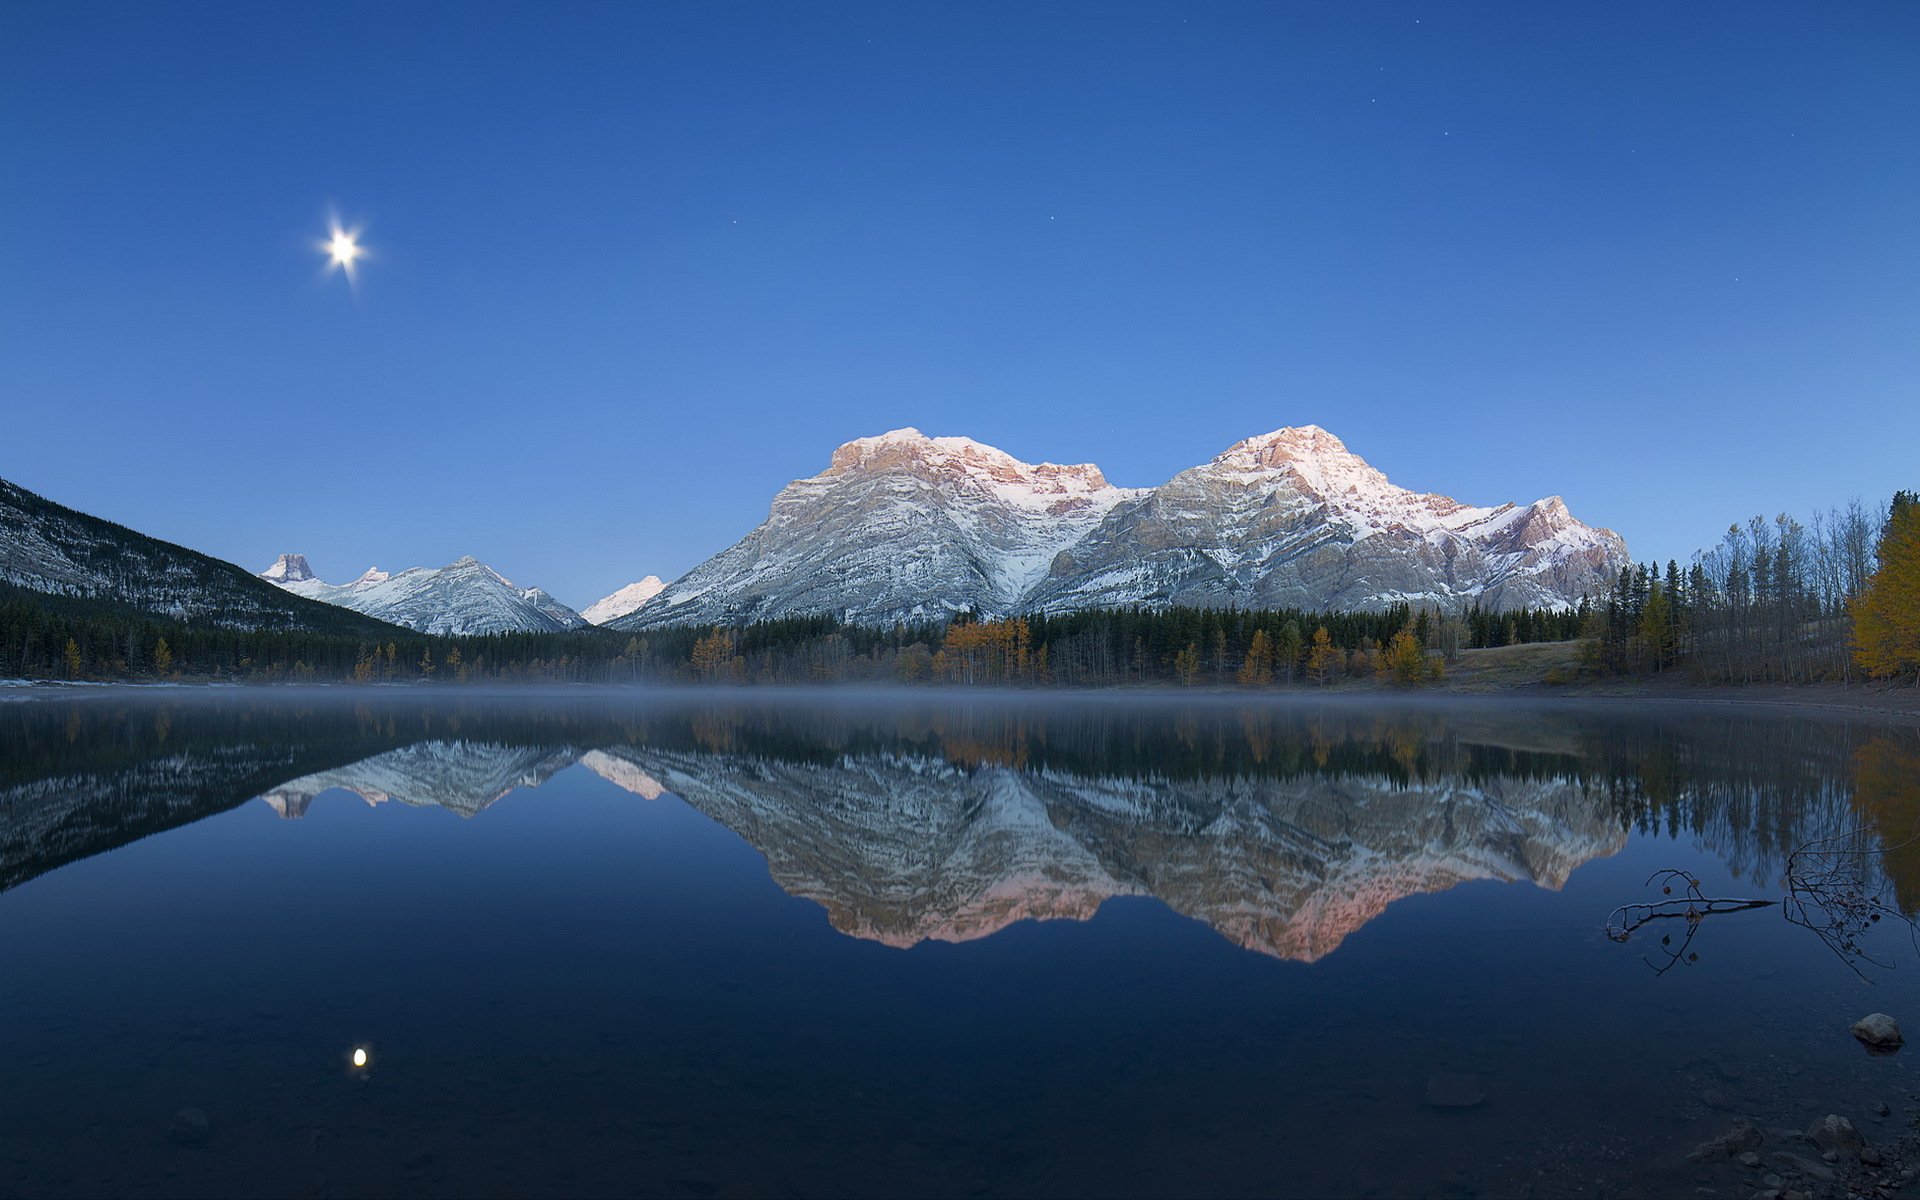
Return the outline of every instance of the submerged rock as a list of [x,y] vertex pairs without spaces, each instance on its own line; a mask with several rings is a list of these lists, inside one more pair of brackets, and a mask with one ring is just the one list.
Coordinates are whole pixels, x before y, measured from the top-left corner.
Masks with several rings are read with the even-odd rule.
[[1857,1154],[1865,1144],[1864,1138],[1848,1118],[1833,1114],[1829,1114],[1814,1122],[1807,1131],[1809,1139],[1825,1154]]
[[1434,1074],[1428,1078],[1425,1093],[1425,1102],[1430,1107],[1446,1109],[1462,1109],[1476,1107],[1485,1103],[1487,1098],[1477,1076],[1458,1074]]
[[195,1107],[187,1107],[176,1111],[168,1128],[168,1139],[178,1144],[198,1144],[207,1141],[211,1133],[210,1119],[202,1109]]
[[1871,1053],[1888,1054],[1896,1052],[1903,1044],[1903,1037],[1897,1021],[1887,1014],[1875,1012],[1860,1019],[1851,1026],[1851,1032]]
[[1743,1153],[1757,1151],[1763,1143],[1763,1137],[1760,1131],[1747,1121],[1736,1122],[1725,1131],[1713,1139],[1698,1144],[1688,1156],[1691,1161],[1708,1161],[1730,1158]]

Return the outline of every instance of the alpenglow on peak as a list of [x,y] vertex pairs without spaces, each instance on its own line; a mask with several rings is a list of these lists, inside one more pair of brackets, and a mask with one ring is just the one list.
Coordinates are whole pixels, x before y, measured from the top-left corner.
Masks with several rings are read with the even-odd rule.
[[969,611],[988,617],[1124,605],[1370,609],[1403,602],[1451,607],[1573,606],[1629,561],[1619,535],[1575,521],[1559,497],[1483,508],[1396,486],[1330,432],[1310,423],[1244,439],[1156,488],[1116,488],[1092,465],[1030,464],[969,437],[930,437],[910,427],[847,442],[834,451],[825,471],[782,488],[762,525],[610,625],[622,630],[688,623],[732,623],[824,612],[867,623],[891,623]]

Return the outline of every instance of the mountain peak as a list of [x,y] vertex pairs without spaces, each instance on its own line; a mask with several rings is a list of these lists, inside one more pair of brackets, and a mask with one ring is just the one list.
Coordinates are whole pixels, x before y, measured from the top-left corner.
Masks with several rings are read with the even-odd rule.
[[633,612],[666,588],[665,582],[655,575],[648,575],[636,582],[630,583],[582,610],[579,614],[591,624],[602,625]]
[[579,615],[539,588],[519,588],[473,556],[465,556],[441,569],[414,567],[394,574],[371,568],[349,584],[337,586],[315,579],[300,556],[283,556],[282,563],[297,562],[297,573],[265,574],[269,581],[308,598],[344,607],[391,623],[429,633],[459,635],[511,632],[556,632],[579,627],[585,623]]
[[259,573],[261,578],[277,582],[297,582],[316,578],[303,554],[282,554],[272,566]]
[[1306,423],[1245,439],[1152,490],[1112,488],[1096,467],[1029,464],[967,437],[931,437],[909,427],[841,444],[826,471],[790,484],[775,497],[767,522],[611,624],[625,630],[829,612],[871,623],[927,619],[962,610],[997,615],[1127,605],[1376,609],[1400,602],[1458,607],[1567,606],[1597,589],[1627,556],[1618,535],[1576,522],[1558,500],[1479,507],[1398,486],[1321,426]]
[[1088,464],[1027,463],[995,447],[961,436],[931,437],[912,427],[903,427],[877,436],[854,439],[836,448],[824,477],[861,472],[876,473],[902,469],[948,478],[969,477],[988,484],[1038,485],[1039,491],[1054,494],[1071,491],[1102,490],[1110,486],[1097,465]]
[[1215,462],[1228,465],[1278,468],[1304,460],[1324,459],[1359,460],[1337,436],[1315,424],[1284,428],[1241,440],[1216,457]]

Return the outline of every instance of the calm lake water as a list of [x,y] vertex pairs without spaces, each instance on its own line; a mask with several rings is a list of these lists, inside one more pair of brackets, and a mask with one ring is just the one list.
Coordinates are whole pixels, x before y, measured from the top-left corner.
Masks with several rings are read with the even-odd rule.
[[[1021,696],[277,691],[38,698],[0,704],[0,1190],[26,1196],[1064,1195],[1539,1196],[1751,1194],[1760,1173],[1683,1157],[1738,1116],[1769,1130],[1767,1152],[1797,1152],[1785,1131],[1838,1111],[1892,1154],[1913,1102],[1908,1056],[1866,1056],[1847,1025],[1876,1009],[1920,1023],[1920,966],[1906,925],[1863,918],[1874,898],[1909,913],[1919,904],[1920,740],[1912,729],[1734,708],[1373,704],[1123,697],[1043,701]],[[1684,868],[1709,895],[1780,899],[1790,850],[1819,837],[1818,886],[1793,906],[1652,922],[1623,945],[1606,935],[1616,905],[1665,899],[1650,874]]]

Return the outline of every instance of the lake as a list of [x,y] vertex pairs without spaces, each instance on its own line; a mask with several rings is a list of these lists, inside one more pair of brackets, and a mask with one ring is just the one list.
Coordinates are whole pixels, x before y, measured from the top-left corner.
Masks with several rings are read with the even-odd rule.
[[[0,704],[0,1195],[576,1196],[1574,1196],[1749,1195],[1765,1186],[1868,1190],[1908,1161],[1914,1086],[1907,1055],[1868,1056],[1847,1027],[1874,1010],[1920,1022],[1920,966],[1905,915],[1920,906],[1920,738],[1911,727],[1742,707],[962,693],[102,690]],[[1795,1133],[1829,1112],[1852,1119],[1884,1163],[1827,1162]],[[1761,1131],[1760,1167],[1686,1155],[1742,1118]],[[1678,908],[1614,911],[1685,898],[1688,871],[1705,897],[1775,902],[1688,921]]]

